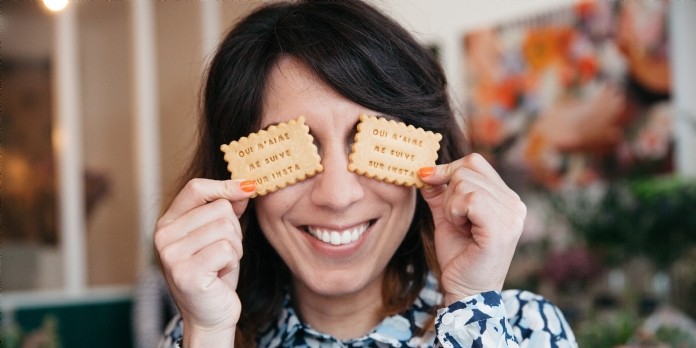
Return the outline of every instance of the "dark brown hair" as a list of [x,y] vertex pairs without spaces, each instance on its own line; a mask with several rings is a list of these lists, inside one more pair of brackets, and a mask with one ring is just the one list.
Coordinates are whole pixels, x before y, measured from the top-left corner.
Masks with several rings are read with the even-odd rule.
[[[203,94],[198,143],[191,163],[181,185],[192,178],[201,177],[221,180],[230,179],[219,146],[258,130],[260,126],[265,87],[270,71],[281,55],[289,55],[305,64],[338,93],[356,103],[384,114],[396,117],[409,124],[443,134],[438,162],[447,163],[461,157],[466,151],[461,130],[457,125],[449,103],[445,76],[435,57],[398,24],[369,5],[359,1],[328,1],[273,2],[256,10],[240,22],[227,34],[210,64]],[[290,271],[265,238],[259,227],[252,201],[240,219],[244,230],[243,246],[247,251],[242,261],[238,291],[243,307],[236,339],[240,347],[254,346],[259,330],[277,317],[290,279]],[[408,309],[418,295],[429,271],[439,272],[434,252],[432,217],[425,201],[418,195],[415,213],[407,235],[387,266],[382,292],[385,316]]]

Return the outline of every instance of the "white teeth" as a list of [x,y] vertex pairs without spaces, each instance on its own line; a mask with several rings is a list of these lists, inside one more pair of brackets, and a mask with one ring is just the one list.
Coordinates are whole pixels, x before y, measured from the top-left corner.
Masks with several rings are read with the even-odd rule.
[[334,232],[336,231],[332,232],[331,233],[331,244],[336,245],[340,245],[341,243],[341,238],[339,232]]
[[360,236],[362,233],[362,231],[358,228],[354,228],[351,235],[352,240],[357,240]]
[[349,231],[344,231],[341,235],[341,243],[343,244],[347,244],[351,242],[352,238],[351,232]]
[[319,240],[334,245],[342,245],[349,244],[358,240],[363,233],[369,228],[369,223],[365,223],[361,225],[353,228],[340,231],[319,228],[308,226],[309,233]]

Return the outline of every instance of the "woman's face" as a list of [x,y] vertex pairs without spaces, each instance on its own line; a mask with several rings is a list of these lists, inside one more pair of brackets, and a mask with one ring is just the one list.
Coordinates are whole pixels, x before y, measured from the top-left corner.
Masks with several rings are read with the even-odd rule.
[[348,159],[360,114],[377,114],[373,111],[348,100],[334,91],[302,64],[291,58],[280,58],[266,85],[262,127],[304,116],[317,145],[324,168],[323,173],[255,200],[258,220],[265,236],[292,271],[296,288],[311,295],[331,297],[360,294],[362,290],[379,286],[387,263],[405,236],[414,214],[416,195],[415,189],[389,184],[352,173],[347,170]]

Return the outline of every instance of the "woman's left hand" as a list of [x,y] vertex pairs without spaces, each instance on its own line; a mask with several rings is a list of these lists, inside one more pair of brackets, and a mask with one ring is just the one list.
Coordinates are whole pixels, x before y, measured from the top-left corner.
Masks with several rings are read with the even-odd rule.
[[442,271],[441,282],[444,292],[445,304],[448,305],[468,296],[491,290],[497,291],[501,290],[522,231],[526,214],[526,207],[517,194],[506,185],[492,166],[480,155],[475,153],[448,164],[439,165],[433,168],[424,168],[419,172],[422,180],[433,187],[421,189],[421,193],[431,209],[435,228],[434,238],[437,257]]

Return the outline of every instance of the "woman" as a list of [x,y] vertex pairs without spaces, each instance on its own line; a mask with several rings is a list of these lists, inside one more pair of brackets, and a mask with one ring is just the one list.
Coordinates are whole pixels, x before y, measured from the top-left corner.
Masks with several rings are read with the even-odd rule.
[[[559,309],[532,293],[501,290],[524,220],[527,208],[484,159],[476,154],[464,156],[463,140],[449,104],[444,73],[433,58],[403,28],[363,2],[309,1],[269,4],[246,17],[224,39],[210,67],[205,88],[199,144],[181,190],[156,225],[155,246],[181,317],[171,323],[161,347],[356,347],[511,346],[525,345],[576,346],[574,338]],[[279,122],[288,121],[303,114],[318,147],[324,169],[323,173],[265,196],[249,199],[256,188],[253,180],[230,180],[219,146]],[[394,185],[348,172],[348,157],[360,114],[382,115],[443,135],[437,167],[415,168],[430,187],[426,190]],[[336,245],[320,241],[323,234],[342,234],[348,230],[353,237]]]

